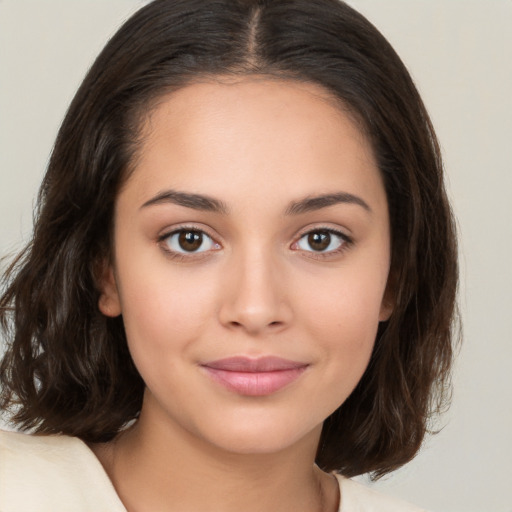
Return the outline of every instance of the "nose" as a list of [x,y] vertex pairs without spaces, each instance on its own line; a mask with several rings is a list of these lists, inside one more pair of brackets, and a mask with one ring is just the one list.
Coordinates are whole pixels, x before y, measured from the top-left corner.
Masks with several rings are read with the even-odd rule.
[[271,255],[265,254],[262,249],[258,251],[247,251],[244,257],[233,258],[221,284],[222,290],[221,294],[222,298],[219,313],[219,320],[226,328],[243,331],[252,336],[273,332],[278,332],[288,327],[293,317],[291,305],[287,299],[289,295],[283,270]]

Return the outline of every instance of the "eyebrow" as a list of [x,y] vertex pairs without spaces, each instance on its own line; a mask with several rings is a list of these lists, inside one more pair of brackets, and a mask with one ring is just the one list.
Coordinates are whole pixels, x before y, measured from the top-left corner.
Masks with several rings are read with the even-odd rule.
[[[177,190],[166,190],[158,194],[143,204],[140,208],[161,204],[170,203],[197,210],[223,214],[227,214],[229,209],[225,203],[219,200],[206,195],[176,191]],[[338,204],[354,204],[360,206],[370,213],[372,211],[368,203],[358,196],[344,192],[339,192],[320,195],[310,196],[300,200],[291,202],[285,211],[285,215],[297,215],[321,209]]]
[[171,203],[193,209],[198,210],[217,213],[226,214],[228,211],[226,204],[219,200],[208,196],[199,194],[182,192],[174,190],[167,190],[158,194],[154,197],[143,204],[140,208],[144,208],[153,205]]
[[338,204],[354,204],[360,206],[370,213],[373,212],[368,204],[368,203],[358,196],[344,192],[339,192],[327,194],[307,197],[301,200],[291,203],[286,210],[285,215],[296,215],[317,210]]

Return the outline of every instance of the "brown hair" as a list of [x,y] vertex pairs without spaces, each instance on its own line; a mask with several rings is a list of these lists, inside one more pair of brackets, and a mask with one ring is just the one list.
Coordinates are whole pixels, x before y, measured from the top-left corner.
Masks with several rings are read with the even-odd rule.
[[378,477],[409,461],[418,451],[433,413],[441,410],[449,390],[457,273],[456,244],[453,219],[444,188],[440,151],[427,112],[404,65],[384,37],[362,16],[339,0],[156,0],[141,9],[121,27],[95,61],[73,100],[59,132],[39,194],[33,239],[4,274],[4,292],[0,299],[0,320],[8,346],[0,368],[0,408],[13,410],[12,421],[22,429],[34,428],[39,433],[66,433],[90,442],[109,441],[140,412],[144,385],[128,353],[122,318],[108,319],[98,311],[99,291],[96,280],[98,262],[110,256],[114,201],[119,188],[135,158],[141,119],[160,96],[207,75],[264,75],[321,84],[354,114],[371,142],[385,183],[391,218],[391,278],[395,309],[389,321],[381,323],[369,366],[352,395],[325,421],[316,460],[324,470],[337,470],[348,476],[370,472]]

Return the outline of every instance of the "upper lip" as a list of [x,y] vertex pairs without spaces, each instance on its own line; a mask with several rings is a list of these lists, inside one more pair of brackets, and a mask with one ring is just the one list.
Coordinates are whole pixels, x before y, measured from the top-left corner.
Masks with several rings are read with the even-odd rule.
[[253,373],[264,372],[281,371],[307,367],[307,363],[290,360],[274,356],[268,356],[256,358],[252,358],[243,356],[236,356],[208,362],[201,365],[213,369],[228,371]]

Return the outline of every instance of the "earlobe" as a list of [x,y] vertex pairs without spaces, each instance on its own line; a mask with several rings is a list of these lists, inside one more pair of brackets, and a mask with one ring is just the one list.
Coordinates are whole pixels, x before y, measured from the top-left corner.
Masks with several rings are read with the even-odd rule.
[[384,297],[383,301],[382,301],[380,310],[379,315],[379,322],[383,322],[388,321],[392,313],[394,308],[393,304]]
[[383,298],[381,303],[379,315],[379,322],[387,322],[393,313],[396,301],[396,280],[395,275],[390,273],[387,283]]
[[121,307],[117,285],[113,269],[111,264],[104,269],[100,278],[100,287],[101,293],[98,302],[99,309],[103,315],[110,317],[115,317],[121,315]]

